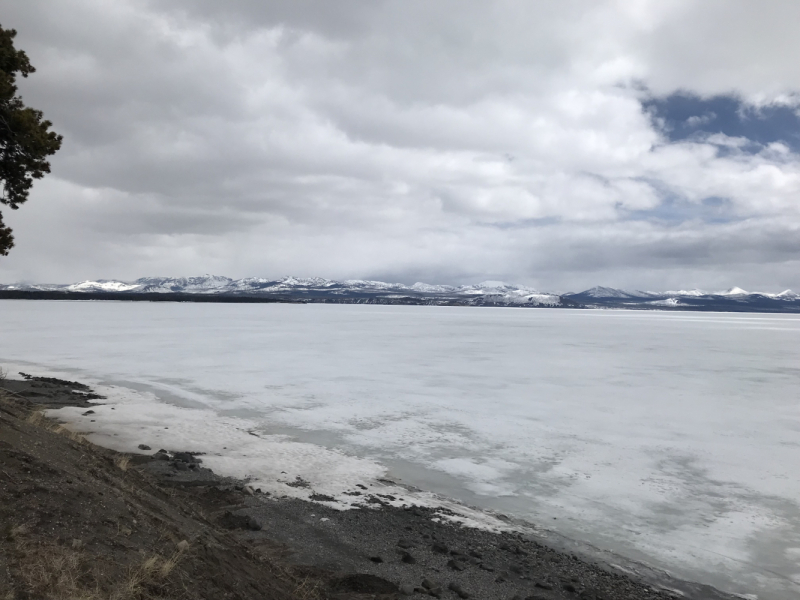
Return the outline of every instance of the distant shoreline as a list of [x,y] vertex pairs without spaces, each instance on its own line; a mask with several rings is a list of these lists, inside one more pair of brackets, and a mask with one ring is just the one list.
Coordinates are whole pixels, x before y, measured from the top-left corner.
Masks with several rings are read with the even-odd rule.
[[418,298],[409,296],[384,296],[368,294],[338,297],[299,293],[279,295],[265,295],[250,293],[127,292],[87,292],[52,290],[0,290],[0,300],[108,301],[249,304],[270,304],[277,303],[300,304],[360,304],[398,306],[435,306],[558,309],[599,310],[618,310],[652,312],[702,312],[768,314],[800,314],[800,306],[790,306],[783,303],[777,306],[764,303],[750,304],[733,301],[684,304],[675,306],[647,305],[640,303],[610,302],[606,299],[584,304],[561,297],[561,304],[551,305],[544,304],[530,305],[509,303],[464,301],[449,299]]
[[0,300],[6,299],[27,300],[103,300],[143,302],[194,302],[217,303],[303,303],[303,300],[258,296],[242,296],[212,295],[185,293],[157,292],[128,293],[122,292],[85,292],[51,291],[0,290]]
[[461,306],[465,307],[484,306],[528,308],[568,308],[579,309],[585,307],[577,303],[566,305],[525,305],[493,303],[479,304],[454,300],[438,301],[409,297],[377,297],[373,296],[353,297],[305,297],[300,294],[288,296],[270,296],[248,293],[237,294],[166,292],[84,292],[44,290],[0,290],[0,300],[8,299],[21,300],[85,300],[147,302],[185,302],[208,303],[279,303],[302,304],[364,304],[387,305],[436,306]]

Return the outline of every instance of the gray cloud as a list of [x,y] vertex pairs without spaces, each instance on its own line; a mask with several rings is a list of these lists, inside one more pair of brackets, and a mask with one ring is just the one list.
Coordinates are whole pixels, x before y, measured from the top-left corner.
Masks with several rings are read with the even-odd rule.
[[131,278],[155,274],[298,275],[460,283],[485,279],[508,279],[551,289],[577,289],[600,283],[632,287],[723,286],[800,287],[797,271],[800,179],[799,157],[783,145],[756,146],[720,134],[670,142],[641,104],[644,99],[681,90],[702,95],[737,94],[752,105],[799,104],[800,69],[787,49],[800,44],[786,24],[800,11],[792,2],[776,2],[765,8],[746,2],[630,1],[542,3],[385,0],[381,2],[152,0],[148,2],[84,0],[1,1],[6,26],[12,26],[39,71],[21,86],[25,100],[44,111],[66,139],[49,178],[36,185],[29,205],[5,217],[17,234],[18,247],[0,262],[0,281],[23,279],[62,281],[101,277]]

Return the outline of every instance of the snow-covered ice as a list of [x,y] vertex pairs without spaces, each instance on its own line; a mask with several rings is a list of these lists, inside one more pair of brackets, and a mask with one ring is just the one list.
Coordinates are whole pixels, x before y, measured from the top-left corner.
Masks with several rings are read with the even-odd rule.
[[72,408],[62,414],[107,445],[130,450],[137,444],[208,451],[206,462],[218,471],[252,478],[262,488],[300,495],[307,492],[284,484],[298,476],[310,482],[314,491],[338,497],[356,481],[388,476],[473,505],[505,512],[684,577],[764,600],[794,598],[800,591],[797,541],[800,537],[800,403],[796,394],[800,377],[800,316],[775,315],[378,306],[178,304],[152,303],[0,301],[0,364],[62,373],[106,386],[113,404],[98,409],[91,424]]

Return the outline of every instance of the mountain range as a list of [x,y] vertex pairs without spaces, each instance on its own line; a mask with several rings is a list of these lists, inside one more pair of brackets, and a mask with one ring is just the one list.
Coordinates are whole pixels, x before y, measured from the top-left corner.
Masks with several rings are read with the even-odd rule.
[[776,294],[761,292],[749,292],[737,287],[722,291],[678,290],[659,292],[596,287],[577,293],[546,293],[524,286],[495,281],[486,281],[478,284],[457,286],[416,283],[412,285],[361,280],[338,281],[319,278],[286,277],[275,280],[260,278],[233,279],[220,276],[207,275],[187,278],[148,277],[129,282],[113,280],[84,281],[72,284],[0,284],[0,298],[128,299],[132,300],[273,301],[347,303],[546,307],[561,308],[604,308],[666,310],[710,310],[744,312],[800,312],[800,295],[789,290]]

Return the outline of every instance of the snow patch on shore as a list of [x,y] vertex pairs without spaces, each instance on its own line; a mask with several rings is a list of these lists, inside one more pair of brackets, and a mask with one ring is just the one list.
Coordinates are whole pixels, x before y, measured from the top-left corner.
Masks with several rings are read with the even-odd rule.
[[[381,503],[397,507],[418,506],[439,509],[439,518],[466,526],[495,531],[519,531],[527,528],[511,524],[489,512],[465,506],[454,500],[387,480],[387,469],[379,463],[313,444],[297,441],[286,435],[268,433],[261,422],[244,418],[220,416],[213,410],[181,407],[159,401],[154,394],[117,386],[104,385],[82,379],[106,400],[93,401],[93,408],[71,407],[45,410],[45,414],[63,423],[71,430],[84,435],[91,443],[120,452],[135,454],[151,454],[162,448],[172,452],[182,451],[201,453],[202,464],[221,476],[247,481],[249,486],[277,498],[295,498],[313,502],[312,495],[330,496],[334,501],[321,501],[326,505],[343,510],[377,506],[369,500],[379,498]],[[37,375],[54,376],[53,371],[41,372],[23,367]],[[153,449],[145,452],[137,447],[142,443]],[[56,373],[59,378],[70,378],[69,373]]]

